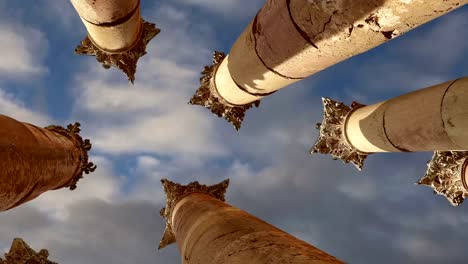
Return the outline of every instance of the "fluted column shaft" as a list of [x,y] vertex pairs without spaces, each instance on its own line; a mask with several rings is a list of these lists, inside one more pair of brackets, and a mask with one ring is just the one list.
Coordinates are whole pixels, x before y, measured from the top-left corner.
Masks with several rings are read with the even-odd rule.
[[[0,114],[0,211],[7,210],[29,201],[47,191],[67,187],[74,188],[77,181],[81,176],[87,165],[93,166],[93,163],[87,164],[87,151],[92,146],[86,147],[77,134],[69,133],[56,127],[50,128],[42,128],[26,123],[21,122]],[[90,166],[88,169],[94,170]]]
[[245,212],[208,195],[200,193],[192,193],[181,199],[175,206],[172,212],[172,227],[182,258],[182,263],[191,264],[199,264],[260,263],[309,263],[343,263],[330,255]]

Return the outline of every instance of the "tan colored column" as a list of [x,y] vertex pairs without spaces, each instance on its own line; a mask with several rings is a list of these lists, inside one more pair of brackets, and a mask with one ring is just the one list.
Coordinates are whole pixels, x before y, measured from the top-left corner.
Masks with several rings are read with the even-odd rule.
[[452,150],[468,150],[468,77],[460,79],[413,92],[376,104],[359,108],[350,114],[345,124],[345,134],[350,144],[359,151],[372,153],[377,152],[415,151]]
[[340,102],[334,101],[328,98],[323,98],[324,112],[323,122],[319,124],[320,134],[318,139],[311,151],[327,154],[331,154],[333,158],[353,163],[358,169],[362,169],[364,160],[369,154],[379,152],[402,152],[435,151],[425,176],[418,183],[431,186],[437,193],[445,195],[453,205],[459,205],[468,194],[463,164],[468,156],[468,101],[468,77],[462,78],[405,94],[383,102],[367,106],[354,103],[349,107]]
[[294,0],[268,0],[262,8],[233,45],[228,56],[217,54],[212,66],[203,72],[205,78],[211,78],[215,81],[202,81],[201,86],[192,99],[190,103],[201,105],[210,109],[216,114],[225,118],[237,128],[239,128],[246,109],[250,108],[252,103],[273,92],[356,55],[360,54],[427,22],[464,5],[467,1],[451,0],[446,1],[434,0],[421,1],[383,0],[348,0],[326,1]]
[[228,180],[212,186],[199,185],[197,181],[185,186],[173,183],[167,180],[162,180],[167,196],[167,207],[161,211],[162,216],[166,218],[167,222],[166,231],[160,244],[160,248],[176,241],[182,257],[182,263],[191,264],[220,264],[249,263],[253,264],[260,263],[301,263],[305,264],[320,263],[343,263],[334,257],[245,212],[224,202],[224,194],[228,185]]
[[5,254],[5,258],[3,261],[0,257],[0,264],[56,264],[58,263],[48,260],[49,254],[47,250],[43,249],[38,252],[38,253],[31,249],[27,243],[23,240],[19,238],[15,238],[13,241],[9,252]]
[[130,82],[134,82],[134,76],[138,59],[145,54],[146,45],[160,30],[156,28],[154,24],[143,21],[140,16],[140,0],[70,0],[85,26],[89,35],[75,51],[79,54],[95,55],[98,61],[102,63],[105,68],[112,66],[118,67],[128,75]]
[[67,187],[72,190],[76,188],[76,183],[82,176],[83,172],[87,174],[96,168],[93,163],[89,162],[87,152],[92,148],[88,139],[83,141],[79,134],[79,123],[68,125],[67,129],[57,126],[42,128],[26,123],[21,122],[0,114],[0,211],[4,211],[20,205],[33,199],[47,191]]

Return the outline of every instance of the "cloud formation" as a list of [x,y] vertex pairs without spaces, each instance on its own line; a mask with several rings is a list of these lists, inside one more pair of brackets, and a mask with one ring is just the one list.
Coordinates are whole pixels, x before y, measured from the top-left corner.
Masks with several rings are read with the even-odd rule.
[[[161,251],[155,250],[165,225],[158,213],[165,199],[159,179],[166,178],[183,183],[196,180],[210,185],[230,177],[231,183],[227,195],[227,202],[261,218],[349,263],[463,263],[468,256],[462,245],[468,240],[468,233],[464,227],[468,221],[468,215],[462,208],[452,208],[443,197],[433,196],[430,189],[412,184],[425,172],[425,161],[430,158],[430,153],[375,154],[369,157],[364,171],[360,174],[351,166],[321,155],[308,156],[308,151],[316,137],[315,123],[321,120],[320,96],[334,96],[352,100],[360,96],[368,102],[407,91],[407,87],[422,88],[418,82],[438,82],[453,77],[467,52],[458,45],[442,66],[435,63],[420,63],[438,49],[447,48],[449,43],[436,37],[445,33],[452,43],[468,32],[465,26],[466,8],[412,34],[396,39],[394,44],[378,48],[368,56],[356,57],[264,99],[260,108],[249,110],[242,129],[239,133],[204,109],[185,104],[198,86],[199,71],[210,62],[212,49],[218,46],[229,51],[229,44],[220,41],[212,26],[196,20],[198,15],[191,12],[193,5],[217,14],[207,18],[214,23],[223,23],[218,14],[234,13],[250,8],[250,4],[237,1],[193,1],[158,5],[145,11],[148,20],[157,22],[162,31],[150,44],[148,54],[140,60],[135,87],[129,85],[119,71],[102,69],[93,58],[84,59],[77,72],[60,72],[70,77],[73,85],[64,87],[73,97],[73,110],[68,120],[81,120],[86,129],[82,133],[93,142],[92,161],[98,164],[98,170],[79,181],[76,191],[62,190],[52,191],[27,204],[0,214],[0,249],[7,249],[14,237],[23,237],[35,249],[48,248],[51,259],[60,263],[80,264],[85,263],[181,263],[177,247],[171,246]],[[37,123],[48,122],[49,116],[34,112],[14,94],[0,92],[0,113]],[[32,66],[42,57],[26,49]],[[56,51],[53,56],[74,56],[67,51]],[[458,28],[457,34],[443,28]],[[59,32],[59,26],[45,30]]]

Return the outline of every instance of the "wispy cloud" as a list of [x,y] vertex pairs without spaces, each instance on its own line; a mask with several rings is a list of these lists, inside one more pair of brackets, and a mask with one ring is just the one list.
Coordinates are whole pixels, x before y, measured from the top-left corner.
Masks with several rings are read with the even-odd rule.
[[42,32],[36,29],[19,25],[16,25],[10,22],[8,23],[0,21],[0,47],[1,45],[0,54],[1,61],[0,66],[0,75],[3,78],[19,78],[28,79],[36,75],[47,72],[47,69],[41,60],[47,55],[47,40]]
[[41,126],[46,126],[51,124],[51,120],[46,114],[42,114],[34,111],[26,107],[23,102],[18,99],[12,94],[10,94],[0,89],[0,114],[9,116],[18,120],[19,121],[26,122]]
[[[320,155],[309,156],[307,152],[317,136],[314,124],[320,121],[322,113],[320,96],[332,93],[342,97],[353,96],[344,89],[335,89],[319,94],[321,87],[339,87],[342,75],[333,75],[329,80],[312,78],[264,99],[260,108],[249,110],[242,130],[238,133],[204,109],[185,104],[198,86],[199,71],[210,62],[212,48],[217,46],[229,50],[228,44],[220,42],[211,25],[197,21],[191,12],[193,5],[217,14],[209,18],[221,24],[220,15],[244,11],[261,2],[225,1],[180,1],[175,4],[160,5],[151,10],[146,9],[147,19],[156,22],[163,30],[150,44],[147,55],[140,60],[135,86],[129,85],[121,73],[115,70],[103,70],[92,57],[87,59],[79,72],[65,72],[74,82],[72,87],[64,87],[75,97],[71,119],[80,119],[86,128],[82,133],[93,142],[92,161],[98,164],[98,170],[79,181],[76,191],[62,190],[52,191],[27,204],[0,214],[0,248],[6,248],[14,237],[23,237],[35,248],[49,248],[51,259],[64,263],[180,263],[180,255],[174,245],[157,253],[156,249],[164,224],[158,213],[165,199],[159,179],[168,178],[183,183],[197,180],[208,185],[231,177],[227,201],[351,263],[463,263],[467,252],[461,248],[468,236],[463,227],[468,221],[468,214],[459,208],[453,208],[441,197],[432,197],[430,189],[413,185],[416,179],[423,174],[429,153],[375,154],[368,158],[365,171],[359,174],[353,167]],[[427,75],[415,65],[433,51],[423,52],[421,45],[432,45],[431,39],[443,33],[432,33],[440,29],[436,25],[427,29],[423,35],[413,34],[395,41],[395,49],[381,49],[379,55],[389,60],[357,58],[342,71],[353,73],[346,76],[350,81],[346,88],[354,88],[365,98],[381,97],[391,89],[406,87],[418,88],[424,82],[438,82],[454,70],[447,69],[439,75],[439,65],[428,65]],[[48,122],[47,116],[34,113],[12,93],[0,92],[0,111],[21,120],[29,120],[34,123]],[[440,25],[466,31],[460,16],[444,18]],[[458,51],[444,65],[454,66],[467,53]],[[42,56],[26,49],[32,62],[41,62]],[[408,54],[397,49],[408,48]],[[324,71],[321,76],[336,72]]]

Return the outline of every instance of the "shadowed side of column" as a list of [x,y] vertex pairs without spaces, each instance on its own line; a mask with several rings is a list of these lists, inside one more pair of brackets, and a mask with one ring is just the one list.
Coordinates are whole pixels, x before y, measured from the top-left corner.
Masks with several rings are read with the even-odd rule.
[[182,199],[174,209],[172,217],[173,221],[173,228],[179,249],[184,263],[210,263],[214,264],[233,263],[322,263],[344,263],[322,251],[251,215],[205,194],[193,193]]
[[176,242],[181,253],[182,263],[191,264],[227,264],[242,263],[263,264],[295,263],[299,264],[314,263],[343,263],[343,262],[313,246],[291,235],[244,211],[224,203],[224,194],[228,185],[227,181],[211,186],[201,185],[197,182],[192,182],[185,186],[171,182],[163,179],[163,183],[167,196],[167,206],[161,210],[161,214],[167,221],[166,230],[160,244],[160,248]]
[[403,152],[434,151],[433,157],[428,163],[427,173],[417,183],[429,186],[438,194],[444,195],[452,205],[460,205],[468,195],[468,186],[465,180],[464,163],[468,157],[468,76],[409,93],[375,104],[366,106],[354,103],[349,107],[342,103],[334,101],[328,98],[323,98],[324,111],[323,120],[319,125],[320,133],[319,137],[311,151],[330,155],[334,158],[353,163],[358,169],[362,169],[364,160],[369,154],[383,152]]
[[[456,0],[441,1],[437,0],[420,1],[380,0],[344,0],[322,1],[298,0],[268,0],[233,45],[228,55],[221,61],[215,61],[211,67],[217,69],[208,77],[215,80],[210,83],[202,79],[199,89],[192,98],[191,103],[203,106],[232,123],[233,116],[241,121],[234,126],[238,129],[246,111],[254,103],[276,91],[356,55],[360,54],[399,36],[425,23],[466,4]],[[201,97],[199,90],[209,91],[209,95]],[[229,109],[229,111],[219,111],[219,109]]]
[[75,190],[77,181],[81,178],[83,173],[88,173],[94,171],[95,167],[88,159],[88,152],[91,148],[90,140],[83,140],[79,135],[79,123],[69,125],[67,129],[57,126],[50,126],[46,128],[42,128],[26,123],[21,122],[0,114],[0,211],[10,209],[33,199],[47,191],[67,187]]
[[104,68],[108,68],[112,66],[117,67],[125,73],[132,84],[135,78],[137,62],[140,57],[146,54],[146,46],[152,38],[156,36],[160,31],[154,24],[144,21],[140,15],[140,0],[70,0],[79,15],[89,34],[74,51],[78,54],[82,54],[96,56],[96,59],[102,64]]

